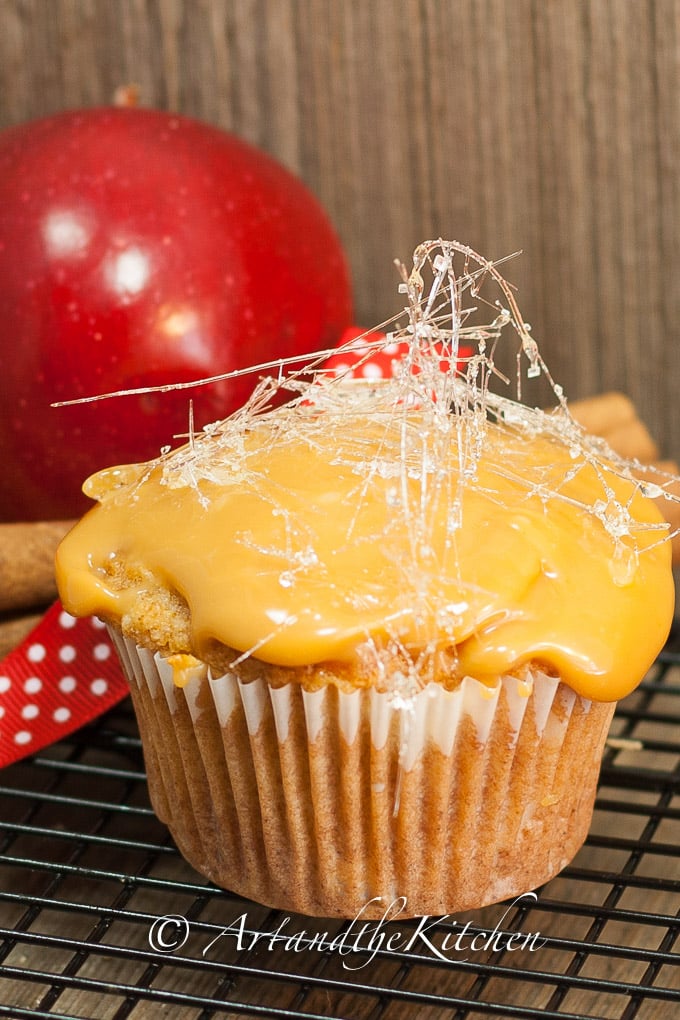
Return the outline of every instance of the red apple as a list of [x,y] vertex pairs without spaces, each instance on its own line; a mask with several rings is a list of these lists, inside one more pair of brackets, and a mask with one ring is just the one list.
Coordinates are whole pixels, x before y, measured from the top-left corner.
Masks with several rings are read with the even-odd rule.
[[193,399],[196,427],[227,415],[245,400],[257,381],[254,376],[194,389],[53,408],[53,402],[130,388],[188,381],[333,345],[351,320],[350,284],[342,246],[318,202],[298,179],[262,152],[230,134],[188,118],[152,110],[103,108],[58,114],[0,132],[0,327],[2,331],[2,406],[0,410],[0,520],[75,516],[88,505],[80,490],[84,478],[98,467],[154,457],[174,436],[187,433],[189,400]]

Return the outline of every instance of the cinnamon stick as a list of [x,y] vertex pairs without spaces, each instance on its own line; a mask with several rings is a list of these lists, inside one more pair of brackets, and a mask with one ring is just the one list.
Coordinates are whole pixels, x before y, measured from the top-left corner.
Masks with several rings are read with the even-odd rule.
[[591,434],[605,439],[614,451],[624,458],[650,464],[660,457],[658,447],[645,425],[639,418],[633,402],[624,394],[616,392],[611,392],[570,403],[570,411],[575,420]]
[[569,402],[569,408],[574,418],[588,431],[596,435],[602,436],[610,430],[637,418],[636,407],[629,397],[617,391],[613,391]]
[[15,648],[39,622],[42,617],[43,612],[33,612],[29,613],[0,619],[0,659],[3,658]]
[[57,592],[54,571],[54,557],[58,544],[75,522],[71,520],[0,524],[0,613],[25,609],[46,605],[57,597]]

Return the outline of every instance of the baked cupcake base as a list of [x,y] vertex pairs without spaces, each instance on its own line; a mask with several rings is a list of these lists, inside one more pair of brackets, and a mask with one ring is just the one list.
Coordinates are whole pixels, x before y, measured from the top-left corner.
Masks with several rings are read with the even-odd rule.
[[587,701],[558,680],[536,670],[503,678],[494,689],[468,677],[452,692],[432,682],[405,704],[370,688],[347,692],[332,684],[311,692],[296,684],[270,686],[265,663],[261,676],[244,684],[234,673],[214,677],[206,665],[180,670],[166,658],[111,632],[127,675],[142,738],[152,804],[189,863],[215,883],[265,905],[317,916],[381,918],[392,901],[404,897],[403,916],[452,914],[522,894],[553,877],[573,858],[585,839],[590,825],[603,747],[615,705]]

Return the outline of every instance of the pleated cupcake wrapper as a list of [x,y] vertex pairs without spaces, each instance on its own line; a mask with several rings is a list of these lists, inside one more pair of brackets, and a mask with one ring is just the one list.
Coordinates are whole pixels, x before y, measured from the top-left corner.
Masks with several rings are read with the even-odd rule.
[[214,677],[205,665],[180,673],[163,657],[111,632],[128,678],[144,744],[151,797],[159,817],[167,823],[181,851],[196,868],[217,883],[264,904],[316,915],[382,917],[389,904],[403,896],[405,915],[455,913],[531,890],[558,872],[580,848],[590,823],[602,750],[614,707],[584,700],[557,679],[536,671],[504,678],[493,688],[468,677],[452,692],[433,682],[407,700],[371,689],[343,690],[332,684],[310,692],[297,683],[274,688],[262,677],[245,683],[232,673]]

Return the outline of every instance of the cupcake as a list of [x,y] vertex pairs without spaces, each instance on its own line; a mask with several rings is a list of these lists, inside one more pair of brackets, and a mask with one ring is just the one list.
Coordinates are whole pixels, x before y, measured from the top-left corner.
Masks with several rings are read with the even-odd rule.
[[[109,627],[127,676],[142,738],[152,804],[190,864],[216,883],[266,905],[321,916],[380,918],[396,899],[406,915],[454,914],[528,892],[561,871],[583,843],[590,823],[604,742],[617,700],[635,688],[663,644],[671,624],[674,591],[666,526],[644,483],[600,442],[588,439],[573,420],[557,386],[555,411],[543,413],[489,391],[496,368],[488,349],[506,325],[514,326],[531,375],[548,373],[506,286],[491,263],[477,261],[509,301],[489,326],[472,327],[462,310],[465,295],[480,288],[473,253],[451,241],[421,245],[401,289],[408,295],[408,325],[393,336],[407,344],[389,380],[355,383],[320,371],[311,382],[286,381],[293,398],[271,410],[266,399],[278,385],[265,380],[245,409],[147,464],[104,469],[84,485],[96,505],[62,542],[56,561],[60,595],[69,613],[102,617]],[[462,334],[478,351],[463,364],[456,357]]]

